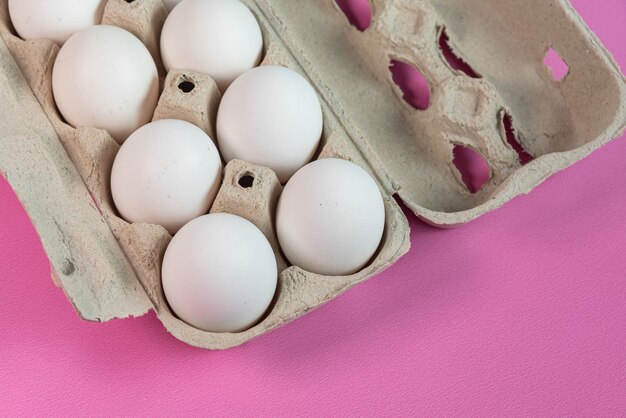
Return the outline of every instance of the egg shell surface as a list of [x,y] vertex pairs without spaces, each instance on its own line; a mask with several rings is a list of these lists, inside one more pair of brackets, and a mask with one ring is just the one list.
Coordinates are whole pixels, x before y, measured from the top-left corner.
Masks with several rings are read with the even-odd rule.
[[237,79],[224,94],[218,111],[217,122],[217,133],[220,150],[225,160],[239,159],[273,169],[283,185],[299,169],[311,160],[318,149],[323,129],[323,115],[319,99],[314,89],[306,79],[294,71],[280,66],[268,65],[249,70]]
[[307,271],[330,276],[350,275],[362,269],[372,258],[380,245],[385,225],[385,210],[383,198],[377,184],[369,174],[356,164],[340,159],[330,158],[315,161],[307,165],[296,173],[287,184],[279,200],[276,218],[277,233],[281,248],[291,263]]
[[246,219],[230,214],[211,214],[195,219],[186,225],[175,235],[165,253],[162,270],[163,289],[169,305],[180,319],[199,329],[211,332],[240,332],[256,324],[266,312],[272,301],[277,287],[277,264],[270,244],[261,231]]
[[241,74],[259,64],[263,51],[263,39],[260,27],[253,13],[239,0],[182,0],[168,15],[161,34],[161,52],[164,65],[167,70],[174,69],[188,70],[207,74],[214,79],[222,93]]
[[113,165],[111,177],[111,190],[116,207],[124,219],[130,222],[138,222],[162,225],[172,234],[176,233],[185,223],[208,212],[214,200],[221,183],[222,175],[222,163],[218,152],[213,142],[203,130],[188,122],[171,119],[164,119],[145,125],[134,133],[129,138],[120,148]]
[[8,7],[11,20],[16,31],[21,38],[25,40],[42,38],[51,40],[60,45],[64,44],[71,35],[83,29],[99,24],[102,19],[106,0],[8,0]]
[[121,144],[131,133],[150,121],[157,104],[159,95],[159,79],[156,65],[148,50],[140,40],[130,33],[118,27],[106,25],[98,25],[80,31],[71,36],[60,50],[54,65],[52,77],[52,84],[54,99],[64,119],[73,127],[88,126],[106,130]]

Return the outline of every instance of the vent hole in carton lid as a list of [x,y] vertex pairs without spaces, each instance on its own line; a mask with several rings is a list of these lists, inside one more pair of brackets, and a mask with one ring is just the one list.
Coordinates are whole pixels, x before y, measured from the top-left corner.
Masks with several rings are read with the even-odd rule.
[[184,93],[188,93],[192,92],[195,88],[195,83],[189,80],[181,80],[178,85],[178,88]]
[[439,47],[441,51],[443,56],[449,65],[453,70],[460,71],[472,78],[482,78],[472,67],[455,53],[450,44],[450,39],[445,28],[443,28],[440,35],[439,40]]
[[453,152],[453,163],[461,175],[462,181],[471,193],[476,193],[480,191],[489,180],[491,176],[491,170],[487,161],[480,153],[469,147],[461,145],[455,145]]
[[126,2],[130,4],[135,2],[135,0],[125,0]]
[[238,183],[240,187],[245,188],[252,188],[254,184],[255,179],[254,174],[250,172],[245,173],[239,177]]
[[418,69],[408,63],[398,60],[391,60],[389,68],[394,82],[402,91],[404,100],[412,107],[419,110],[427,110],[430,104],[430,89],[428,81]]
[[76,271],[75,264],[70,259],[66,258],[62,263],[60,271],[62,275],[66,276],[70,276],[71,275]]
[[534,159],[532,155],[525,150],[518,138],[514,127],[513,120],[512,116],[506,112],[503,112],[502,121],[501,121],[506,138],[509,145],[517,152],[519,159],[520,164],[524,165],[528,163]]
[[570,70],[569,66],[553,48],[550,48],[546,54],[544,60],[544,64],[550,72],[554,80],[559,81],[563,80],[568,74]]
[[334,0],[339,9],[344,13],[350,24],[360,31],[362,32],[368,29],[371,23],[372,15],[371,8],[369,0]]

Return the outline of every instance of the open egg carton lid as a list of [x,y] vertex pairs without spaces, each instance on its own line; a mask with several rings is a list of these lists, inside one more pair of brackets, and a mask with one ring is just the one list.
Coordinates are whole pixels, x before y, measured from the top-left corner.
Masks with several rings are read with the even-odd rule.
[[[264,18],[270,22],[318,88],[321,95],[335,111],[352,140],[366,156],[391,193],[397,194],[419,217],[433,224],[443,226],[466,223],[531,190],[552,174],[581,159],[622,132],[626,123],[626,90],[623,76],[610,55],[566,0],[501,1],[496,0],[373,0],[371,25],[362,32],[351,26],[331,0],[319,2],[296,2],[285,0],[256,0]],[[403,100],[403,92],[393,81],[389,65],[400,61],[421,73],[430,86],[430,103],[426,110],[415,109]],[[482,156],[491,169],[489,179],[479,191],[470,192],[454,162],[454,151],[460,147],[471,149]],[[472,71],[459,71],[452,68],[445,56],[447,52],[454,54],[471,66]],[[554,74],[545,61],[553,56],[569,69],[565,76]]]
[[[439,227],[464,224],[529,191],[556,172],[581,159],[622,132],[626,124],[626,83],[615,62],[566,1],[534,0],[525,2],[493,0],[371,0],[372,24],[362,32],[351,25],[334,1],[243,0],[257,17],[266,36],[266,55],[293,62],[310,80],[341,131],[338,142],[328,144],[338,155],[358,148],[360,163],[373,172],[389,197],[397,194],[418,217]],[[35,224],[55,271],[64,277],[59,283],[83,319],[98,320],[140,315],[155,307],[154,296],[147,293],[98,207],[65,150],[4,43],[0,42],[0,171],[9,180]],[[429,83],[430,101],[425,110],[414,109],[403,99],[403,90],[395,84],[389,67],[392,62],[415,68]],[[468,188],[454,158],[457,149],[468,149],[481,156],[489,167],[489,180],[478,191]],[[563,78],[555,76],[543,62],[548,54],[555,54],[567,64],[568,72]],[[365,276],[353,281],[319,282],[333,297]],[[396,224],[396,254],[405,252],[406,222]],[[158,59],[158,35],[141,26],[150,50]],[[458,71],[445,56],[453,53],[472,67],[472,71]],[[236,345],[262,332],[216,343],[215,348]],[[9,26],[5,0],[0,0],[0,16],[4,32]],[[304,301],[299,315],[329,299],[312,297],[313,306]],[[182,338],[194,345],[208,346],[191,334]],[[271,328],[293,319],[279,314]],[[371,270],[372,275],[393,260],[391,256]],[[141,0],[126,6],[141,13]]]

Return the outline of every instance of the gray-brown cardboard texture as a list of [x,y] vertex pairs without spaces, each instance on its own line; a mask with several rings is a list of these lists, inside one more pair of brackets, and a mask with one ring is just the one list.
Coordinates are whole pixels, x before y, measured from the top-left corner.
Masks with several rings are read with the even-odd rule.
[[[218,334],[200,331],[179,320],[168,307],[160,282],[161,259],[171,237],[161,225],[129,224],[118,216],[110,195],[109,175],[119,145],[104,131],[88,127],[72,128],[63,121],[52,99],[51,72],[59,47],[47,40],[21,41],[12,30],[5,0],[0,0],[0,106],[3,116],[0,126],[0,170],[15,190],[38,230],[58,283],[83,319],[98,321],[142,315],[153,308],[168,331],[184,342],[203,348],[222,349],[236,346],[289,322],[385,269],[409,250],[408,223],[393,196],[398,196],[415,214],[427,222],[443,227],[464,224],[529,191],[549,177],[621,134],[626,124],[626,83],[613,59],[566,1],[550,0],[513,1],[479,0],[372,0],[372,25],[362,32],[351,26],[333,0],[244,0],[261,25],[265,43],[265,64],[285,65],[303,74],[316,89],[322,102],[325,123],[323,140],[316,158],[337,157],[353,161],[369,171],[378,181],[385,200],[386,222],[384,237],[376,256],[362,271],[347,277],[325,277],[288,265],[279,248],[274,231],[274,212],[282,187],[271,170],[236,160],[226,165],[223,184],[210,212],[230,212],[249,219],[263,231],[274,248],[280,272],[276,298],[262,322],[245,332]],[[162,76],[162,95],[153,119],[180,118],[200,126],[215,140],[215,116],[221,95],[211,77],[179,69]],[[144,42],[158,61],[158,35],[167,13],[160,0],[108,0],[103,21],[130,30]],[[405,102],[388,69],[392,60],[405,62],[419,69],[429,83],[432,101],[426,110],[415,110]],[[452,159],[455,146],[469,147],[482,155],[490,167],[490,179],[479,191],[471,193]],[[450,67],[441,50],[442,35],[457,55],[470,64],[480,77],[471,77]],[[564,80],[556,81],[543,63],[547,51],[556,50],[570,68]],[[521,146],[534,159],[522,165],[517,152],[507,140],[504,119],[511,117]]]

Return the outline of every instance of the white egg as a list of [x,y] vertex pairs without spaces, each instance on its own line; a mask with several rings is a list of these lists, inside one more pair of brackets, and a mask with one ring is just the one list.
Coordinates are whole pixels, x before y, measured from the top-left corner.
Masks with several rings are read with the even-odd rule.
[[270,305],[277,287],[277,265],[271,246],[261,231],[250,222],[238,216],[227,214],[211,214],[196,219],[184,226],[172,240],[165,253],[162,269],[162,282],[165,295],[172,310],[180,319],[199,329],[211,332],[239,332],[249,328],[259,321]]
[[238,78],[225,93],[219,108],[217,120],[217,133],[219,146],[225,160],[240,159],[273,169],[282,183],[286,182],[295,172],[310,161],[318,148],[323,128],[322,110],[317,94],[307,80],[292,70],[278,66],[263,66],[248,71]]
[[385,224],[385,209],[383,199],[376,183],[367,172],[355,164],[341,159],[322,159],[309,164],[297,172],[286,185],[278,203],[276,219],[277,234],[283,252],[291,263],[307,271],[331,276],[348,275],[361,270],[371,259],[379,247]]
[[263,39],[259,25],[251,11],[238,0],[182,0],[171,12],[165,22],[161,36],[161,52],[165,68],[190,70],[207,74],[213,78],[223,93],[231,82],[245,71],[258,65],[261,59],[263,50]]
[[106,0],[9,0],[8,4],[11,20],[15,29],[20,37],[24,40],[42,38],[49,39],[61,45],[73,34],[78,31],[100,23],[103,15]]
[[118,27],[101,25],[79,31],[70,38],[60,50],[53,69],[52,80],[53,94],[59,110],[67,122],[75,127],[88,126],[107,130],[120,144],[134,131],[151,120],[159,95],[159,79],[155,62],[146,47],[132,34]]
[[219,154],[213,142],[204,131],[192,124],[180,120],[164,119],[145,125],[130,136],[120,149],[113,164],[111,179],[112,196],[119,212],[126,221],[163,225],[171,234],[176,233],[183,225],[195,218],[208,212],[221,184],[222,166]]

